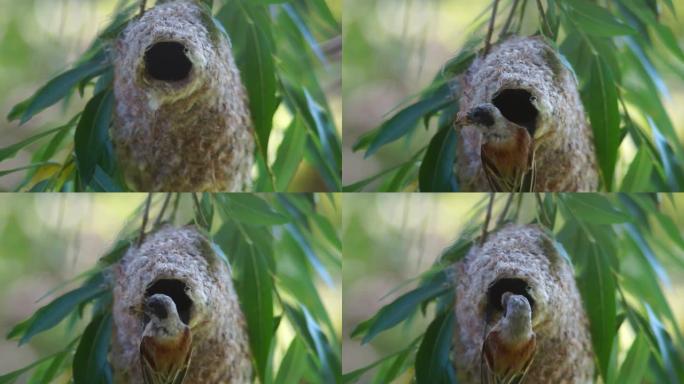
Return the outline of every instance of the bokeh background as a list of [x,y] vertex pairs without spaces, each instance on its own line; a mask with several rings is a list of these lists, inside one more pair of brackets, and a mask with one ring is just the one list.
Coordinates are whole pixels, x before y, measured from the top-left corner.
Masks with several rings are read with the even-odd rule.
[[[429,130],[417,129],[410,142],[399,140],[380,149],[374,156],[364,159],[364,151],[352,152],[352,146],[360,136],[378,126],[395,111],[397,107],[428,86],[443,64],[457,53],[473,33],[484,36],[486,32],[486,22],[491,12],[490,1],[444,0],[344,0],[343,25],[344,54],[342,71],[344,108],[343,113],[343,185],[348,185],[408,160],[409,156],[425,145],[436,132],[436,120]],[[684,109],[678,107],[684,104],[684,63],[675,68],[654,62],[670,92],[670,98],[665,100],[665,106],[679,135],[680,142],[684,142]],[[673,0],[679,21],[667,10],[663,9],[661,22],[673,28],[680,46],[684,47],[684,25],[681,21],[681,15],[684,11],[684,0]],[[616,173],[620,181],[635,153],[634,146],[627,143],[621,147],[622,157],[618,163]],[[533,1],[528,3],[522,34],[533,34],[537,28],[536,8]],[[511,2],[501,1],[502,7],[508,7]]]
[[[0,149],[35,134],[64,124],[84,107],[92,89],[87,89],[84,98],[75,93],[67,104],[59,103],[40,113],[21,127],[17,121],[10,123],[5,118],[14,105],[30,96],[51,78],[70,68],[96,37],[111,21],[119,4],[129,4],[140,0],[0,0]],[[324,50],[331,55],[327,67],[318,63],[317,72],[322,86],[327,95],[336,125],[341,135],[341,55],[338,36],[321,43]],[[313,167],[303,161],[290,187],[291,191],[322,191],[327,189]],[[285,129],[292,118],[282,105],[276,112],[274,120],[274,131],[269,148],[269,158],[274,158]],[[32,153],[49,139],[44,139],[22,150],[13,158],[1,163],[0,171],[17,168],[29,164]],[[13,190],[23,178],[25,170],[0,177],[0,190]],[[337,20],[341,20],[342,0],[327,0],[328,4]],[[57,158],[62,159],[69,149],[64,149]],[[215,10],[222,4],[222,0],[215,0]],[[147,7],[154,5],[155,0],[147,0]]]
[[[0,288],[0,375],[16,370],[52,353],[62,350],[73,337],[73,329],[80,331],[88,322],[89,311],[85,311],[85,319],[78,321],[68,319],[53,329],[37,335],[25,345],[19,347],[16,342],[4,339],[10,329],[56,297],[80,285],[83,280],[71,281],[85,271],[95,266],[96,261],[113,246],[124,227],[140,228],[140,217],[132,215],[144,202],[147,195],[138,193],[98,194],[45,194],[0,194]],[[326,264],[334,283],[330,286],[317,282],[317,288],[322,300],[339,335],[342,325],[341,273]],[[318,211],[336,225],[341,219],[339,211],[335,206],[340,207],[339,196],[325,197],[319,194],[317,200]],[[186,195],[181,199],[177,219],[179,223],[189,222],[193,216],[191,198]],[[158,199],[160,203],[152,208],[150,218],[155,218],[162,199]],[[54,383],[68,383],[69,377],[63,375]],[[30,374],[20,379],[17,383],[26,383]],[[281,358],[285,351],[278,350],[277,354]],[[284,339],[282,343],[286,349],[288,342]],[[281,337],[289,337],[283,332]]]
[[[343,289],[343,374],[366,366],[379,359],[404,348],[424,331],[433,317],[431,305],[425,317],[419,315],[406,325],[402,324],[380,334],[368,344],[361,345],[359,338],[351,339],[350,334],[359,323],[370,318],[383,306],[388,304],[402,294],[415,287],[415,281],[406,283],[431,267],[445,249],[455,241],[465,226],[470,214],[476,206],[486,204],[489,195],[468,193],[442,194],[389,193],[362,193],[358,194],[344,194],[342,201],[344,208],[342,224],[344,250]],[[673,286],[663,288],[680,327],[684,330],[684,269],[672,267],[667,269]],[[672,201],[661,195],[661,211],[672,218],[680,230],[684,232],[684,194],[674,194]],[[533,197],[528,195],[521,210],[520,222],[530,222],[534,217],[535,209]],[[410,383],[413,372],[409,369],[404,375],[397,379],[396,383]],[[654,233],[657,239],[667,242],[666,236],[658,226],[654,226]],[[493,212],[500,212],[505,199],[498,199]],[[373,370],[364,376],[360,383],[368,383],[373,376]],[[677,256],[684,261],[684,254],[680,250]],[[631,340],[622,343],[628,346]]]

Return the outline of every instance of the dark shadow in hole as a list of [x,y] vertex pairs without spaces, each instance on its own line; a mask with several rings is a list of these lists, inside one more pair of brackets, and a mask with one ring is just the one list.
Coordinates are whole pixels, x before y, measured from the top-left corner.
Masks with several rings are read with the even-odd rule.
[[186,47],[182,44],[177,42],[158,42],[148,47],[144,54],[145,68],[147,75],[152,78],[157,80],[170,82],[179,81],[187,78],[193,65],[185,54]]
[[185,283],[179,280],[173,279],[160,279],[155,282],[146,289],[145,296],[146,298],[154,294],[163,294],[170,297],[174,301],[181,320],[185,324],[189,323],[191,311],[193,303],[191,299],[187,296],[186,291],[187,287]]
[[500,111],[505,118],[527,129],[531,136],[534,136],[537,122],[538,112],[530,100],[532,96],[529,91],[522,89],[504,89],[494,96],[492,102]]
[[521,295],[526,297],[533,311],[534,310],[535,301],[528,291],[529,285],[524,280],[517,278],[504,278],[497,280],[489,286],[487,294],[487,313],[490,314],[496,312],[502,312],[503,310],[501,299],[505,292],[510,292],[514,294]]

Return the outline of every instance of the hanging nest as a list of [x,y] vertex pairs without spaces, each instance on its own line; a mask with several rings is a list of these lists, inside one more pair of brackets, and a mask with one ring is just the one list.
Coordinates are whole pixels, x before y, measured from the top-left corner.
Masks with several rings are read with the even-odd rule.
[[566,259],[559,254],[553,240],[535,225],[509,225],[490,235],[482,246],[474,245],[463,260],[456,265],[457,284],[456,293],[456,320],[457,328],[454,334],[454,355],[453,360],[461,383],[480,383],[481,355],[487,313],[490,318],[490,325],[501,317],[501,297],[505,291],[526,296],[532,308],[532,327],[536,336],[537,350],[524,382],[531,383],[588,383],[592,381],[594,372],[594,363],[587,318],[575,283],[572,268]]
[[[532,187],[534,191],[595,191],[599,185],[592,131],[586,119],[581,101],[577,91],[577,80],[558,54],[541,36],[529,37],[512,37],[493,47],[486,56],[478,56],[460,80],[460,111],[464,114],[481,104],[490,103],[496,107],[507,121],[526,128],[531,138],[534,155],[535,176]],[[474,125],[456,125],[458,136],[458,150],[454,171],[463,191],[490,191],[491,187],[484,173],[481,155],[482,135]]]
[[251,383],[252,369],[245,322],[233,285],[229,268],[215,253],[206,238],[191,226],[179,228],[165,226],[149,236],[139,247],[133,245],[113,270],[114,285],[113,334],[111,359],[116,383],[143,383],[140,361],[139,348],[143,330],[143,318],[142,307],[146,298],[153,294],[162,293],[172,298],[178,310],[181,320],[189,326],[192,332],[193,352],[185,383]]
[[245,91],[232,55],[229,38],[214,25],[211,13],[192,0],[180,0],[157,5],[129,24],[116,42],[114,64],[114,91],[116,103],[114,121],[111,133],[119,164],[130,186],[140,191],[240,191],[249,187],[254,141]]

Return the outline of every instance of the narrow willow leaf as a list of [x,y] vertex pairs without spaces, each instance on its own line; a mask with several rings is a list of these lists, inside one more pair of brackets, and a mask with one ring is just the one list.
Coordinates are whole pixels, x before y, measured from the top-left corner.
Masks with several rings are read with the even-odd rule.
[[66,130],[74,124],[70,122],[71,124],[68,123],[62,126],[57,127],[37,134],[19,142],[6,147],[0,149],[0,161],[2,161],[12,157],[21,149],[44,137],[57,133],[61,131]]
[[105,291],[103,287],[104,279],[103,274],[99,273],[90,279],[82,286],[63,295],[37,310],[30,318],[13,328],[6,337],[9,339],[21,336],[19,343],[21,345],[25,343],[37,334],[52,328],[58,324],[77,307],[91,300]]
[[625,213],[616,209],[610,200],[603,195],[595,194],[565,194],[561,199],[572,212],[575,219],[592,224],[610,224],[621,223],[631,221],[631,217]]
[[280,384],[299,383],[303,374],[306,363],[306,351],[304,346],[297,336],[295,336],[281,362],[275,379],[274,384]]
[[107,54],[103,49],[96,56],[72,69],[67,71],[51,80],[37,91],[31,98],[19,104],[13,108],[8,116],[10,122],[21,117],[21,124],[25,123],[36,114],[56,103],[63,98],[84,78],[104,72],[109,64]]
[[424,302],[432,299],[444,293],[449,289],[446,274],[442,272],[417,288],[401,296],[389,304],[380,309],[377,314],[370,319],[358,325],[352,332],[351,337],[356,337],[362,333],[366,333],[362,340],[364,344],[370,341],[378,334],[397,325],[399,323],[404,320],[412,313]]
[[251,350],[256,362],[256,368],[259,378],[263,381],[266,374],[269,352],[273,338],[273,285],[266,261],[262,254],[253,246],[248,243],[243,237],[239,242],[233,265],[237,274],[236,283],[236,288],[247,323]]
[[446,125],[439,130],[431,140],[420,167],[419,180],[420,190],[423,192],[452,192],[458,189],[453,169],[453,165],[456,157],[456,145],[457,137],[455,129],[450,125]]
[[290,219],[274,210],[261,198],[251,194],[235,193],[223,195],[227,204],[223,205],[228,211],[228,217],[243,223],[253,225],[275,225],[288,223]]
[[82,336],[73,359],[73,378],[74,384],[104,384],[112,382],[112,372],[107,358],[108,354],[112,330],[112,318],[111,313],[105,313],[94,317],[86,328]]
[[372,369],[384,364],[393,359],[398,358],[405,354],[407,355],[413,352],[418,341],[422,340],[422,335],[415,339],[405,348],[399,351],[386,356],[366,366],[345,374],[343,375],[342,382],[345,384],[354,383],[358,381],[364,374]]
[[604,8],[594,4],[587,0],[574,0],[569,2],[563,2],[565,9],[569,9],[569,13],[567,16],[572,18],[574,22],[578,24],[586,34],[609,37],[619,35],[626,35],[636,33],[633,29],[619,20],[609,11]]
[[429,326],[416,355],[415,364],[416,384],[449,384],[454,376],[453,367],[449,358],[449,351],[451,347],[454,327],[454,310],[448,310],[435,318]]
[[87,103],[82,116],[77,126],[74,138],[75,140],[75,153],[80,177],[84,185],[89,184],[95,172],[97,164],[108,137],[108,133],[114,101],[113,91],[108,90],[96,95]]
[[[365,157],[370,156],[383,146],[392,142],[410,133],[424,116],[442,109],[452,102],[451,97],[451,92],[448,84],[445,84],[434,91],[429,93],[413,104],[401,110],[380,126],[377,135],[369,142]],[[354,146],[354,150],[362,149],[357,142]]]
[[642,332],[639,332],[630,349],[621,367],[617,381],[617,383],[626,384],[640,384],[646,372],[648,360],[650,356],[648,343],[647,339]]
[[294,176],[301,161],[306,142],[307,132],[303,124],[301,116],[298,113],[293,119],[291,124],[286,130],[284,138],[278,149],[275,161],[272,168],[276,178],[276,191],[286,191],[289,184]]
[[[68,345],[65,349],[48,356],[42,358],[34,362],[29,365],[18,370],[7,373],[0,376],[0,384],[11,384],[17,381],[20,376],[28,372],[46,362],[52,360],[57,360],[63,357],[67,357],[70,355],[71,351],[75,344],[79,339],[77,338],[68,344]],[[45,381],[46,384],[50,381]]]
[[621,185],[621,191],[630,192],[645,192],[652,188],[650,181],[651,174],[653,170],[653,162],[648,153],[648,149],[642,146],[638,151],[635,157],[630,165]]
[[594,138],[598,160],[606,186],[610,191],[617,157],[620,138],[619,129],[620,115],[619,117],[617,94],[614,78],[610,69],[600,57],[594,56],[591,65],[591,76],[586,89],[583,93],[585,100],[585,106],[588,112],[594,134]]
[[595,244],[589,244],[586,250],[587,266],[578,278],[578,286],[580,290],[589,320],[593,346],[598,362],[599,371],[604,379],[606,378],[610,357],[612,344],[617,332],[616,323],[616,304],[615,295],[616,287],[609,263],[599,250]]

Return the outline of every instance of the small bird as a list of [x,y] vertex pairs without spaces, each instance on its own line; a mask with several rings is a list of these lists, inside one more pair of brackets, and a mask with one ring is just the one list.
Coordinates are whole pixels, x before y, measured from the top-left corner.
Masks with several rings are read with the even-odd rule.
[[534,161],[533,140],[527,129],[508,120],[503,116],[497,107],[490,103],[485,103],[474,107],[466,113],[459,113],[456,124],[472,124],[482,133],[482,140],[480,153],[483,170],[492,191],[516,192],[531,191],[534,186]]
[[144,314],[150,319],[145,326],[140,346],[140,359],[143,375],[144,384],[182,384],[188,369],[192,353],[192,336],[190,328],[181,321],[175,304],[169,296],[162,294],[153,294],[144,303]]
[[506,292],[502,296],[503,315],[487,334],[483,343],[481,355],[481,380],[483,384],[513,383],[520,384],[524,382],[526,374],[534,358],[536,350],[536,336],[532,329],[531,317],[532,313],[530,304],[525,296]]

